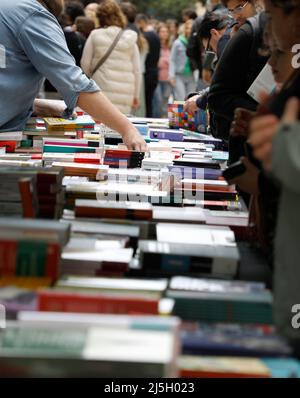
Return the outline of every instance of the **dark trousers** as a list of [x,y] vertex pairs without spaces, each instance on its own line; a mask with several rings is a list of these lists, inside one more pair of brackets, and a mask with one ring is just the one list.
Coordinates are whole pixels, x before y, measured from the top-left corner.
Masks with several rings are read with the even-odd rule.
[[145,86],[145,91],[146,111],[146,117],[153,117],[152,104],[152,102],[155,90],[158,84],[158,73],[156,72],[148,72],[144,74]]

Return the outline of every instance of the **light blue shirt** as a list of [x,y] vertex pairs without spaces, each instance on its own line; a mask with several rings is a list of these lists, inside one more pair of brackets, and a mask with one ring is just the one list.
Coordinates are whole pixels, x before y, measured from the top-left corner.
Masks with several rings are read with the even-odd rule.
[[0,13],[0,132],[22,130],[27,120],[32,115],[33,103],[38,93],[44,77],[48,79],[61,95],[65,101],[69,110],[73,110],[77,103],[78,97],[81,92],[95,92],[100,90],[96,83],[86,77],[80,68],[76,66],[75,61],[68,49],[63,32],[55,17],[36,0],[1,0]]

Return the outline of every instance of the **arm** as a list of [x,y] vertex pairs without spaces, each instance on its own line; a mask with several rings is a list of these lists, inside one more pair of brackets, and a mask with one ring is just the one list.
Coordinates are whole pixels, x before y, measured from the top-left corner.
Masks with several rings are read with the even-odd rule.
[[130,148],[141,150],[146,148],[145,142],[138,132],[125,116],[120,113],[100,92],[99,87],[85,76],[80,68],[75,65],[75,62],[69,51],[62,31],[56,19],[46,11],[44,12],[36,12],[24,23],[19,32],[18,39],[28,58],[40,74],[45,77],[58,89],[65,101],[69,110],[73,110],[77,105],[97,119],[105,123],[110,127],[120,132],[126,145]]
[[100,92],[96,92],[94,93],[81,93],[79,96],[77,105],[86,112],[112,129],[117,131],[121,134],[125,144],[129,149],[133,149],[145,151],[147,148],[146,144],[143,138],[129,120]]
[[66,105],[64,101],[60,100],[35,99],[33,106],[33,111],[34,115],[41,117],[51,116],[54,117],[62,117],[63,113],[66,109]]
[[91,71],[91,66],[93,55],[93,42],[92,40],[93,34],[91,33],[85,44],[81,60],[80,64],[82,69],[87,76],[91,76],[92,70]]

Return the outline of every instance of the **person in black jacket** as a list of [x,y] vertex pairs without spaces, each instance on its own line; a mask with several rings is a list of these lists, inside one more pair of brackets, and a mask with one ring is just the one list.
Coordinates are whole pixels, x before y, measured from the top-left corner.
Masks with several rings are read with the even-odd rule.
[[230,128],[234,115],[235,108],[244,108],[252,111],[256,110],[258,104],[247,93],[248,89],[264,67],[267,61],[267,57],[259,54],[259,50],[262,46],[263,40],[263,32],[266,21],[265,13],[261,13],[249,19],[238,31],[228,43],[219,61],[213,78],[208,97],[209,108],[213,115],[213,122],[214,129],[213,134],[229,143],[229,163],[239,160],[240,157],[244,155],[244,139],[238,138],[233,139],[229,136]]
[[158,84],[158,64],[160,56],[160,41],[159,37],[151,27],[149,24],[149,20],[147,16],[143,14],[138,14],[136,18],[136,23],[138,27],[142,32],[149,45],[149,51],[146,59],[145,66],[145,72],[144,76],[145,86],[146,110],[146,116],[151,118],[153,116],[152,105],[153,98],[155,90]]
[[[206,50],[206,55],[204,59],[203,67],[209,68],[210,73],[213,74],[218,60],[221,56],[230,38],[231,26],[232,21],[228,16],[228,14],[217,12],[208,12],[204,18],[199,27],[197,34],[198,39]],[[207,106],[207,98],[209,91],[209,86],[199,92],[189,94],[185,104],[185,111],[189,112],[194,114],[198,109],[206,110]]]

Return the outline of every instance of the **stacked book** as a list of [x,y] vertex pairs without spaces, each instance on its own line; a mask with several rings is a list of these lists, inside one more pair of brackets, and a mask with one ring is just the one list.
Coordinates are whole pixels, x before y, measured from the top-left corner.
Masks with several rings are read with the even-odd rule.
[[224,278],[232,278],[237,274],[239,262],[239,255],[233,232],[228,228],[210,227],[202,225],[158,223],[156,227],[157,241],[151,240],[139,240],[140,269],[131,271],[132,272],[150,276],[162,276],[187,275],[204,276]]
[[61,325],[51,322],[42,322],[37,318],[33,324],[22,321],[12,322],[8,324],[6,329],[0,329],[0,367],[2,376],[17,377],[64,377],[79,378],[86,377],[90,378],[135,377],[177,377],[178,340],[176,331],[173,326],[174,322],[169,325],[165,319],[160,328],[160,322],[153,322],[158,326],[155,331],[146,320],[144,325],[142,320],[136,324],[143,325],[142,329],[135,326],[135,320],[131,321],[131,317],[118,319],[118,316],[107,321],[103,318],[99,323],[87,320],[83,323],[76,324],[65,322]]
[[63,131],[86,130],[93,130],[95,127],[95,122],[90,116],[86,115],[80,115],[82,116],[78,116],[74,119],[54,118],[44,118],[45,126],[48,132],[59,131]]
[[181,356],[179,359],[180,377],[187,378],[271,378],[271,373],[267,366],[263,362],[263,361],[257,358],[245,358],[223,357],[213,357]]
[[265,358],[288,357],[292,355],[292,349],[283,338],[276,334],[275,328],[270,326],[231,324],[227,324],[183,323],[180,334],[183,354],[187,355],[245,357],[256,357]]
[[38,167],[22,167],[0,165],[0,174],[1,178],[0,193],[1,200],[0,214],[5,215],[12,215],[22,217],[22,216],[32,218],[36,217],[43,218],[61,218],[64,205],[64,191],[62,186],[63,174],[63,169],[56,167],[49,169]]
[[185,137],[184,136],[184,141],[185,143],[194,142],[205,144],[207,146],[212,146],[213,149],[218,150],[224,150],[225,145],[223,140],[216,138],[210,135],[181,129],[184,133]]
[[72,280],[62,281],[53,289],[40,289],[38,292],[38,311],[87,313],[104,314],[117,314],[154,315],[171,313],[173,301],[163,299],[162,296],[166,288],[166,280],[150,281],[118,279],[85,278]]
[[5,307],[5,314],[6,320],[16,320],[20,311],[36,311],[37,307],[37,296],[36,291],[38,288],[50,286],[52,282],[49,278],[23,277],[2,277],[0,280],[0,305]]
[[70,184],[66,187],[67,197],[67,202],[70,206],[74,206],[76,199],[93,199],[109,201],[122,201],[146,202],[150,202],[153,204],[158,204],[163,202],[170,203],[170,194],[166,191],[162,191],[157,188],[147,184],[136,184],[116,183],[110,182],[102,184],[98,182],[85,182],[87,183]]
[[108,170],[108,178],[109,182],[123,183],[132,184],[140,184],[147,185],[158,186],[161,178],[161,173],[158,171],[149,171],[138,169],[115,169],[113,168]]
[[0,134],[0,150],[3,150],[5,154],[6,153],[14,153],[19,146],[20,148],[23,137],[23,133],[21,132],[5,132]]
[[54,167],[61,167],[64,171],[64,175],[72,177],[72,176],[77,177],[75,176],[82,177],[87,177],[91,182],[96,180],[100,181],[104,181],[108,179],[108,172],[109,168],[106,166],[98,164],[94,164],[73,162],[53,162],[52,165]]
[[161,140],[178,141],[183,141],[184,135],[180,130],[174,129],[153,128],[150,128],[150,138],[155,139]]
[[114,168],[136,168],[141,167],[145,154],[144,152],[130,150],[110,149],[105,149],[104,164]]
[[125,237],[100,237],[79,237],[73,236],[68,244],[63,251],[61,257],[61,272],[65,275],[72,275],[95,276],[103,275],[110,276],[122,276],[128,269],[133,256],[133,249],[128,247],[129,238]]
[[0,276],[3,278],[26,277],[46,278],[52,281],[56,280],[60,273],[60,264],[61,250],[68,242],[70,235],[70,226],[66,223],[61,223],[57,221],[43,220],[30,220],[6,218],[0,218]]
[[192,195],[196,195],[202,194],[204,200],[212,200],[210,201],[218,200],[222,200],[233,201],[237,198],[238,194],[234,186],[229,184],[224,180],[212,180],[184,178],[181,182],[181,186],[177,186],[176,189],[182,191],[185,196],[188,196],[189,193],[192,198]]
[[206,281],[190,279],[174,278],[170,282],[166,297],[174,299],[175,303],[174,314],[185,320],[191,320],[205,322],[221,323],[226,322],[230,323],[253,324],[260,324],[267,325],[273,323],[272,308],[272,294],[260,284],[235,281]]
[[128,202],[95,201],[91,200],[75,200],[75,215],[78,219],[79,217],[88,218],[105,218],[122,219],[145,220],[152,220],[153,216],[153,208],[150,203]]

